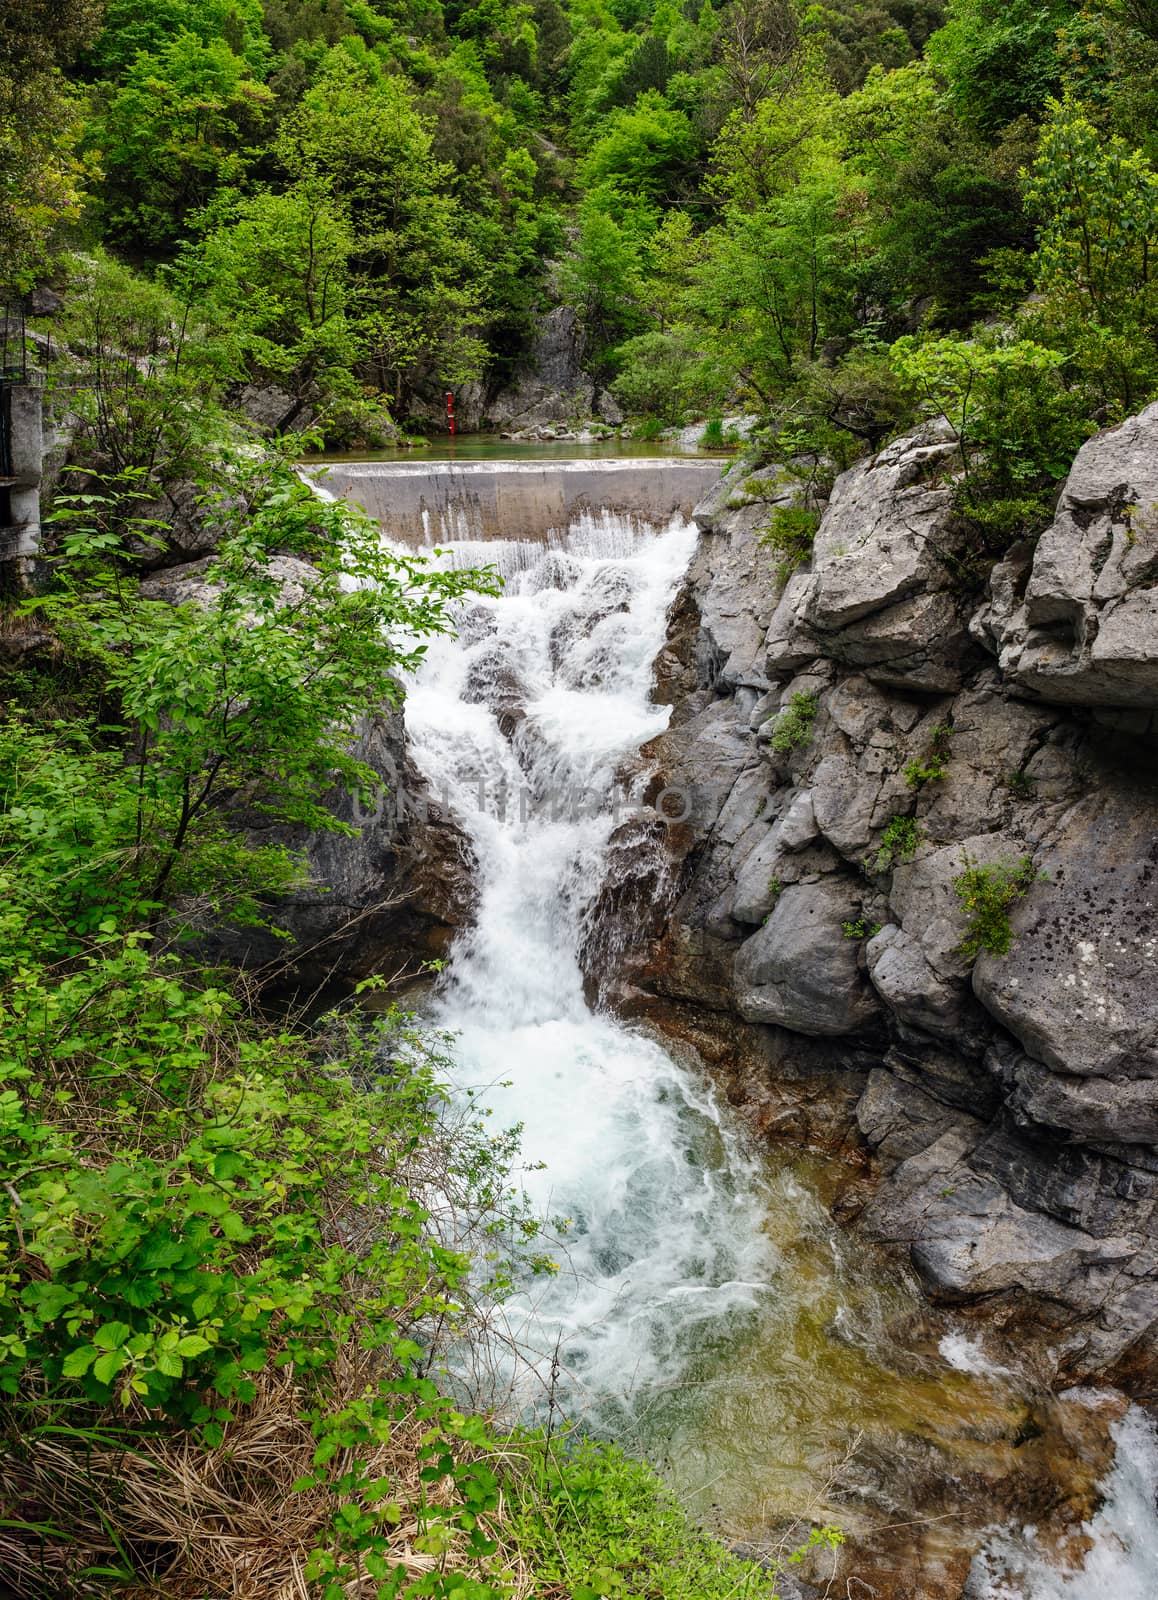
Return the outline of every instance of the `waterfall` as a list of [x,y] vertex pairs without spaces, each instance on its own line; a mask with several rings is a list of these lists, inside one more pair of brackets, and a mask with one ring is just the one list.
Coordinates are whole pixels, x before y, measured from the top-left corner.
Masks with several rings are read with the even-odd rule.
[[[749,1318],[768,1288],[773,1264],[757,1165],[707,1089],[649,1037],[587,1007],[579,963],[584,913],[600,886],[609,835],[633,799],[619,784],[624,761],[664,728],[669,712],[649,701],[652,662],[662,645],[667,613],[695,544],[695,529],[676,518],[666,530],[640,533],[606,515],[580,520],[563,550],[498,547],[507,575],[505,595],[467,608],[458,641],[435,642],[406,706],[413,753],[431,785],[468,827],[479,866],[477,921],[455,950],[437,1020],[457,1032],[461,1085],[484,1091],[498,1123],[521,1125],[524,1152],[544,1168],[527,1176],[528,1197],[543,1215],[566,1218],[557,1276],[537,1281],[504,1309],[509,1339],[519,1352],[508,1377],[522,1400],[535,1402],[557,1357],[568,1406],[604,1423],[621,1422],[659,1386],[675,1382],[699,1331]],[[492,553],[469,546],[454,553],[456,563]]]
[[1053,1566],[1029,1530],[998,1529],[1028,1403],[1047,1419],[1053,1400],[1027,1394],[1016,1372],[985,1360],[964,1332],[896,1337],[929,1317],[903,1272],[879,1273],[832,1223],[801,1158],[762,1159],[701,1074],[647,1034],[586,1003],[581,965],[586,914],[601,889],[612,832],[636,800],[625,777],[640,746],[664,730],[669,712],[650,700],[652,666],[697,533],[678,516],[662,529],[601,513],[578,518],[562,539],[466,543],[440,557],[461,566],[494,559],[507,580],[503,595],[464,603],[457,638],[436,638],[406,698],[411,749],[430,786],[469,834],[478,866],[476,922],[458,938],[435,1000],[435,1021],[456,1034],[456,1090],[491,1110],[496,1127],[520,1127],[527,1197],[538,1214],[566,1220],[554,1249],[559,1271],[531,1278],[494,1314],[489,1375],[513,1410],[544,1416],[549,1402],[656,1459],[693,1508],[758,1541],[800,1510],[858,1528],[909,1527],[901,1483],[920,1496],[961,1470],[961,1483],[993,1483],[973,1522],[961,1512],[962,1539],[991,1527],[970,1581],[970,1600],[1138,1600],[1151,1593],[1158,1538],[1153,1498],[1158,1449],[1136,1410],[1117,1428],[1117,1457],[1100,1514],[1084,1531],[1092,1546],[1084,1571]]

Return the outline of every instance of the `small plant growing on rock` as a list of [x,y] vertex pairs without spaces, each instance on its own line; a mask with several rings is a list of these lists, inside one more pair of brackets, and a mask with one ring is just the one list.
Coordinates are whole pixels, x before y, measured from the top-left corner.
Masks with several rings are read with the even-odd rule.
[[1015,770],[1008,773],[1005,780],[1008,788],[1015,796],[1021,799],[1032,799],[1036,793],[1036,784],[1032,777],[1024,770]]
[[794,693],[788,706],[780,710],[775,719],[775,724],[769,742],[770,749],[785,755],[793,749],[807,744],[811,738],[813,726],[819,705],[819,697],[816,691]]
[[969,918],[967,929],[957,950],[965,960],[972,961],[984,950],[996,955],[1007,955],[1013,938],[1009,917],[1010,908],[1023,898],[1033,883],[1046,875],[1036,873],[1032,857],[1025,855],[1015,862],[1003,861],[984,867],[963,857],[964,871],[952,880],[952,886]]
[[778,581],[783,583],[798,566],[811,559],[815,537],[820,521],[820,513],[799,506],[773,508],[767,525],[758,535],[758,542],[780,557],[777,572]]
[[907,785],[919,791],[928,783],[945,778],[950,758],[950,746],[953,730],[951,724],[943,723],[935,726],[932,731],[930,752],[926,759],[913,759],[904,767],[904,777]]
[[767,924],[770,919],[776,904],[783,890],[783,883],[777,875],[771,875],[768,881],[767,890],[771,903],[770,909],[762,919],[762,926]]
[[892,818],[884,830],[877,851],[865,858],[866,869],[873,874],[891,871],[896,864],[905,862],[911,859],[920,845],[922,836],[919,824],[916,819],[897,815]]
[[869,923],[864,917],[853,920],[845,920],[841,922],[841,930],[845,938],[856,940],[865,940],[873,938],[880,930],[882,925],[878,923]]

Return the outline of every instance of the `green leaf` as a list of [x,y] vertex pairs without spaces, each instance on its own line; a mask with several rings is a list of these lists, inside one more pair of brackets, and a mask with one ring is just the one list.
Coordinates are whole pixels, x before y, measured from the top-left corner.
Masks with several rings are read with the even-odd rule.
[[125,1366],[128,1360],[127,1352],[122,1349],[116,1349],[101,1354],[93,1365],[92,1374],[101,1384],[109,1384],[114,1376]]
[[93,1336],[93,1343],[103,1350],[110,1350],[123,1346],[132,1335],[133,1330],[129,1325],[122,1322],[113,1321],[102,1325]]
[[69,1353],[65,1358],[62,1365],[62,1374],[66,1377],[79,1377],[85,1373],[97,1357],[99,1353],[92,1345],[87,1345]]

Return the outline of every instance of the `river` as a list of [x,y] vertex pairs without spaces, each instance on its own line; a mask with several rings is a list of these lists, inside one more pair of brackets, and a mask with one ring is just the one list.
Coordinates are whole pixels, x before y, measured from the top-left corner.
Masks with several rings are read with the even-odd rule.
[[822,1198],[823,1177],[805,1158],[759,1151],[704,1074],[649,1034],[587,1004],[579,963],[586,914],[601,884],[609,836],[630,797],[620,779],[635,751],[665,728],[669,710],[650,701],[652,665],[697,533],[682,520],[648,531],[606,517],[582,519],[559,546],[464,545],[456,562],[497,559],[508,577],[503,596],[465,605],[458,638],[435,641],[406,702],[409,737],[416,762],[468,832],[478,861],[478,915],[456,944],[437,999],[437,1022],[457,1034],[457,1089],[491,1108],[496,1125],[521,1125],[527,1197],[550,1225],[558,1272],[532,1277],[500,1311],[489,1356],[495,1392],[515,1410],[545,1415],[551,1405],[653,1458],[692,1507],[726,1536],[755,1549],[775,1542],[792,1517],[837,1521],[859,1539],[881,1572],[881,1527],[904,1520],[914,1498],[935,1502],[912,1544],[930,1596],[961,1592],[960,1549],[981,1547],[968,1579],[969,1600],[1149,1600],[1158,1588],[1157,1450],[1151,1425],[1133,1408],[1113,1424],[1117,1449],[1102,1505],[1068,1546],[1028,1526],[1002,1488],[1031,1465],[1046,1482],[1097,1396],[1053,1400],[990,1356],[966,1327],[932,1319],[906,1275],[873,1259],[833,1224]]

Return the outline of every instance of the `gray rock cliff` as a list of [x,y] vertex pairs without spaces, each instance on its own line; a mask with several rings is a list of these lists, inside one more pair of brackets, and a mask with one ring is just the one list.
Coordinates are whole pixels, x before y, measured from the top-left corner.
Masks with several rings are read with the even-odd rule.
[[[1060,1379],[1109,1374],[1150,1393],[1158,1374],[1158,771],[1152,738],[1158,701],[1158,405],[1084,445],[1061,494],[1054,523],[1032,547],[1010,551],[980,596],[962,587],[958,555],[965,534],[952,508],[953,444],[934,426],[899,440],[838,478],[807,565],[783,580],[758,537],[779,487],[752,504],[739,462],[696,513],[703,536],[658,674],[658,696],[673,705],[671,729],[648,749],[663,781],[694,796],[692,817],[667,833],[679,891],[669,919],[631,974],[630,1006],[689,1038],[688,1014],[716,1019],[717,1062],[755,1103],[793,1059],[856,1083],[856,1135],[873,1153],[874,1180],[856,1226],[905,1253],[931,1297],[955,1304],[986,1300],[999,1323],[1024,1327]],[[1021,878],[1009,901],[1009,951],[962,949],[971,925],[960,891],[966,870]],[[810,726],[786,749],[776,719],[803,693],[816,708]]]

